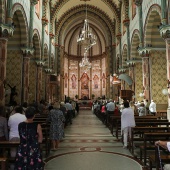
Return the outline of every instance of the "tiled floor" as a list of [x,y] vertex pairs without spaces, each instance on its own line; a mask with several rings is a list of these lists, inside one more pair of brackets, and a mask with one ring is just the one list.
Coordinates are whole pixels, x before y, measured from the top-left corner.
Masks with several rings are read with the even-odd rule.
[[110,132],[95,115],[92,114],[90,110],[80,110],[79,115],[73,119],[73,124],[66,127],[65,132],[65,138],[61,142],[58,151],[51,151],[50,155],[45,161],[46,163],[45,170],[142,170],[143,168],[140,163],[133,158],[128,150],[122,148],[122,143],[116,140],[116,138],[112,136]]

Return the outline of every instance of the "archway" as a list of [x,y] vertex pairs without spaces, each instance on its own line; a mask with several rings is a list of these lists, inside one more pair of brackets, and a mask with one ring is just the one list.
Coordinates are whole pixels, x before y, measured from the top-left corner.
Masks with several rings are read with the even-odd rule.
[[[15,5],[12,12],[13,14],[13,22],[15,26],[14,35],[9,39],[7,47],[8,49],[7,54],[6,73],[6,91],[8,91],[10,92],[6,94],[5,99],[5,103],[10,105],[15,103],[20,104],[21,104],[22,100],[24,84],[23,83],[24,72],[22,68],[23,67],[24,57],[21,50],[22,47],[27,47],[28,43],[28,31],[25,13],[23,9],[20,5]],[[13,88],[16,87],[14,95],[11,93],[14,91]],[[9,91],[12,90],[11,92]]]
[[160,104],[164,104],[167,103],[167,97],[162,94],[162,89],[166,88],[167,84],[167,71],[166,67],[167,63],[166,58],[166,48],[165,43],[160,35],[159,31],[157,28],[157,27],[161,22],[161,17],[160,12],[158,6],[152,6],[150,10],[146,21],[145,40],[145,47],[150,51],[149,55],[150,81],[150,95],[152,100],[153,98],[155,102]]

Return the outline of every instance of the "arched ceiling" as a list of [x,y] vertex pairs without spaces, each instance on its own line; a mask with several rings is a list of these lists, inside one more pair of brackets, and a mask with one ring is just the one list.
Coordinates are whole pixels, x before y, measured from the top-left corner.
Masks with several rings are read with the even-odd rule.
[[74,36],[78,36],[79,32],[79,31],[83,26],[82,24],[84,20],[86,15],[85,14],[87,8],[87,16],[89,23],[90,26],[95,34],[98,38],[99,46],[102,50],[98,51],[95,55],[99,55],[100,52],[103,53],[106,47],[110,46],[115,43],[116,32],[117,26],[118,28],[118,23],[120,23],[120,0],[52,0],[50,1],[51,5],[51,22],[53,26],[55,34],[56,41],[59,45],[64,46],[66,51],[70,48],[69,43],[70,45],[73,41],[75,45],[75,41],[71,39],[76,37]]

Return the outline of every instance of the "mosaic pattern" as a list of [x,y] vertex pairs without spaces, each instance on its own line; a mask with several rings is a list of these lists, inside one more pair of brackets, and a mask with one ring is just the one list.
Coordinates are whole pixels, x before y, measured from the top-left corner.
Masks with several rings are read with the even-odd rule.
[[[22,60],[20,51],[16,51],[8,50],[7,58],[6,71],[6,78],[7,76],[6,80],[7,84],[8,84],[13,87],[14,86],[16,86],[16,90],[18,94],[19,95],[15,96],[15,99],[17,103],[20,103],[21,95],[21,76]],[[6,96],[5,103],[8,104],[9,102],[10,93]],[[7,85],[7,89],[11,89],[8,87]]]
[[167,72],[166,67],[167,63],[166,60],[166,56],[165,52],[154,52],[156,53],[152,53],[150,58],[151,58],[151,90],[151,98],[155,100],[156,103],[162,104],[166,104],[167,102],[167,96],[164,96],[162,93],[162,89],[165,89],[167,85]]

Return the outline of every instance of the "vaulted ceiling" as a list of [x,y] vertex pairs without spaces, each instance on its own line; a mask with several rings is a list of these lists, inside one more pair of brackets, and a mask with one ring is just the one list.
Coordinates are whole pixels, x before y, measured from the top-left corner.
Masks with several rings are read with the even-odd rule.
[[117,32],[118,27],[118,23],[120,23],[120,2],[118,2],[122,0],[51,0],[51,22],[55,28],[55,32],[57,43],[65,47],[66,52],[71,53],[69,54],[75,53],[70,51],[70,44],[76,44],[76,40],[75,37],[77,37],[83,25],[83,22],[86,16],[86,9],[87,11],[87,17],[90,26],[97,37],[98,39],[98,46],[99,50],[96,53],[96,55],[103,53],[105,50],[105,48],[115,43],[115,34],[119,33]]

